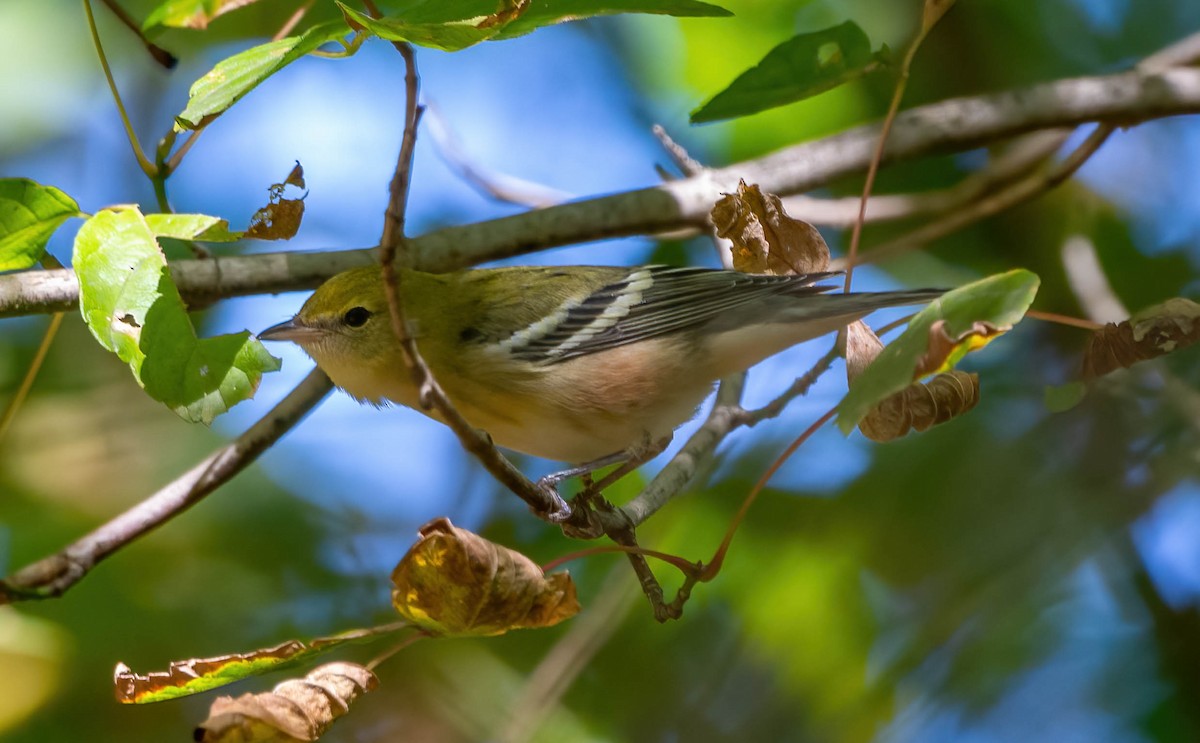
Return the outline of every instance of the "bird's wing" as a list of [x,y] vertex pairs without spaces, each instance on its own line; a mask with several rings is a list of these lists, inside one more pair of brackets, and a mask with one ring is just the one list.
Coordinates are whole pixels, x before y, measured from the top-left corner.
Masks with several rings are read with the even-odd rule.
[[735,310],[743,310],[774,296],[818,294],[830,288],[812,284],[836,274],[822,273],[794,276],[755,275],[726,270],[649,266],[633,270],[623,277],[564,307],[544,322],[532,325],[510,336],[502,344],[512,356],[535,363],[550,364],[716,321]]

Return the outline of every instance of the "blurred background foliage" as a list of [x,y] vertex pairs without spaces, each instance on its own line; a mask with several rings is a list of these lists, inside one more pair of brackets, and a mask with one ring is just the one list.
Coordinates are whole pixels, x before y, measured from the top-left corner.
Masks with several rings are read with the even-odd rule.
[[[608,555],[572,563],[585,613],[559,627],[490,639],[420,642],[381,667],[381,685],[325,738],[332,741],[600,740],[661,741],[1200,741],[1200,404],[1200,359],[1193,350],[1113,376],[1071,412],[1049,414],[1041,394],[1077,372],[1084,332],[1029,321],[967,364],[983,376],[983,402],[968,417],[886,446],[823,430],[786,465],[738,533],[722,575],[697,589],[680,622],[656,625],[622,560]],[[132,709],[111,701],[110,674],[118,659],[143,672],[182,658],[234,652],[390,620],[387,574],[425,521],[440,514],[544,561],[576,549],[468,463],[448,433],[408,411],[363,409],[335,395],[260,462],[188,513],[108,560],[62,599],[0,609],[0,736],[9,741],[179,740],[206,714],[208,696]],[[720,125],[688,128],[687,113],[792,34],[855,19],[876,44],[901,48],[917,26],[917,0],[726,0],[733,19],[612,18],[563,26],[453,54],[418,50],[425,99],[464,157],[481,167],[582,196],[655,183],[654,164],[667,162],[648,129],[660,122],[706,164],[723,165],[881,117],[892,82],[878,75],[801,103]],[[150,493],[260,416],[310,368],[302,354],[283,348],[284,370],[210,430],[190,426],[143,396],[120,361],[99,349],[72,313],[0,455],[0,572],[7,573],[62,546]],[[1131,309],[1195,291],[1200,238],[1200,120],[1190,116],[1120,131],[1071,183],[1046,196],[857,276],[859,287],[946,285],[1020,265],[1043,277],[1037,309],[1082,315],[1063,268],[1062,247],[1071,239],[1091,245],[1120,299]],[[400,134],[403,68],[387,43],[371,42],[352,60],[303,59],[254,92],[206,132],[168,186],[176,209],[227,216],[238,227],[264,200],[264,190],[301,160],[311,189],[297,250],[374,245]],[[77,197],[83,209],[154,200],[125,143],[77,2],[0,3],[0,176],[34,178]],[[971,0],[946,15],[917,56],[905,105],[1129,67],[1146,54],[1200,28],[1200,6],[1191,0]],[[641,530],[642,545],[707,560],[745,492],[786,443],[839,398],[845,386],[838,367],[781,418],[733,436],[716,467]],[[155,67],[131,35],[100,10],[101,33],[142,141],[155,142],[184,104],[188,85],[220,59],[273,32],[295,3],[267,0],[216,20],[206,33],[170,31],[158,40],[182,59],[172,73]],[[433,143],[428,119],[418,149],[409,224],[412,233],[514,212],[466,186]],[[525,260],[565,262],[713,261],[711,245],[699,238],[681,245],[629,239],[555,250]],[[302,295],[229,300],[199,315],[206,333],[257,330],[292,313]],[[984,161],[975,151],[885,169],[877,193],[946,188]],[[12,394],[47,322],[34,316],[0,324],[0,395]],[[767,399],[825,350],[817,341],[764,364],[751,375],[750,402]],[[562,699],[538,690],[556,665],[573,673]],[[73,222],[51,242],[51,252],[68,261]],[[845,179],[820,195],[855,195],[862,180]],[[902,229],[868,227],[866,249]],[[130,0],[124,6],[141,19],[155,3]],[[261,690],[278,679],[255,679],[232,691]],[[620,502],[635,492],[630,481],[610,495]],[[845,235],[825,230],[836,253]],[[533,475],[552,465],[525,461]],[[321,0],[313,16],[336,11]]]

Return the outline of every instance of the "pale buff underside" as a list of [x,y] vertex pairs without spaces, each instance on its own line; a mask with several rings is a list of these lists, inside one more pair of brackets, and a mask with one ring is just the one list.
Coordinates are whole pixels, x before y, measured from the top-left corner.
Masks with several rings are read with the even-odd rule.
[[[792,345],[843,327],[852,317],[832,318],[816,324],[762,324],[705,337],[702,352],[672,338],[646,340],[546,366],[528,366],[521,375],[508,379],[469,380],[467,374],[440,374],[436,364],[433,370],[452,402],[468,421],[489,433],[496,444],[505,448],[561,462],[582,463],[662,439],[693,416],[718,378],[744,369]],[[350,391],[355,397],[377,403],[386,400],[417,409],[438,420],[437,414],[422,410],[414,387],[397,359],[390,362],[387,370],[360,363],[342,363],[336,354],[325,355],[319,347],[308,350],[337,386]],[[497,368],[483,356],[487,351],[478,349],[480,362],[462,358],[465,369]]]

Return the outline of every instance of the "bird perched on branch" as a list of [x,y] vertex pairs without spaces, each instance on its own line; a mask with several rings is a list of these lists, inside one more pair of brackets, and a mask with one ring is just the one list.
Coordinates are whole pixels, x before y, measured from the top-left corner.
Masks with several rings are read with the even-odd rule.
[[[440,274],[399,269],[400,295],[418,347],[448,398],[467,420],[490,434],[497,446],[573,464],[618,461],[621,454],[645,450],[647,443],[669,439],[674,429],[689,419],[720,377],[743,370],[788,347],[838,329],[879,308],[927,302],[943,294],[941,289],[841,294],[813,283],[835,274],[761,275],[703,268],[566,266],[481,269]],[[374,265],[341,273],[320,286],[293,318],[259,333],[261,340],[290,340],[301,346],[338,386],[356,398],[378,404],[389,401],[421,410],[419,396],[391,324],[380,268]]]

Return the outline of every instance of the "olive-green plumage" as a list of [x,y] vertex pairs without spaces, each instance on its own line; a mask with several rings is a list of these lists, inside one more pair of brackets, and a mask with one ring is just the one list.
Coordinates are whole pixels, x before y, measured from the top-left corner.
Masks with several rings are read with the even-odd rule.
[[[749,367],[784,348],[837,329],[879,307],[926,302],[941,293],[930,290],[868,294],[829,294],[812,283],[830,275],[758,276],[728,271],[654,266],[631,268],[575,266],[484,269],[442,274],[400,271],[400,294],[420,350],[449,398],[469,421],[488,432],[501,447],[571,463],[587,462],[665,437],[694,413],[718,378]],[[260,338],[297,341],[338,386],[359,399],[379,403],[386,400],[421,409],[390,321],[379,267],[365,267],[338,274],[319,288],[291,321],[269,328]]]

